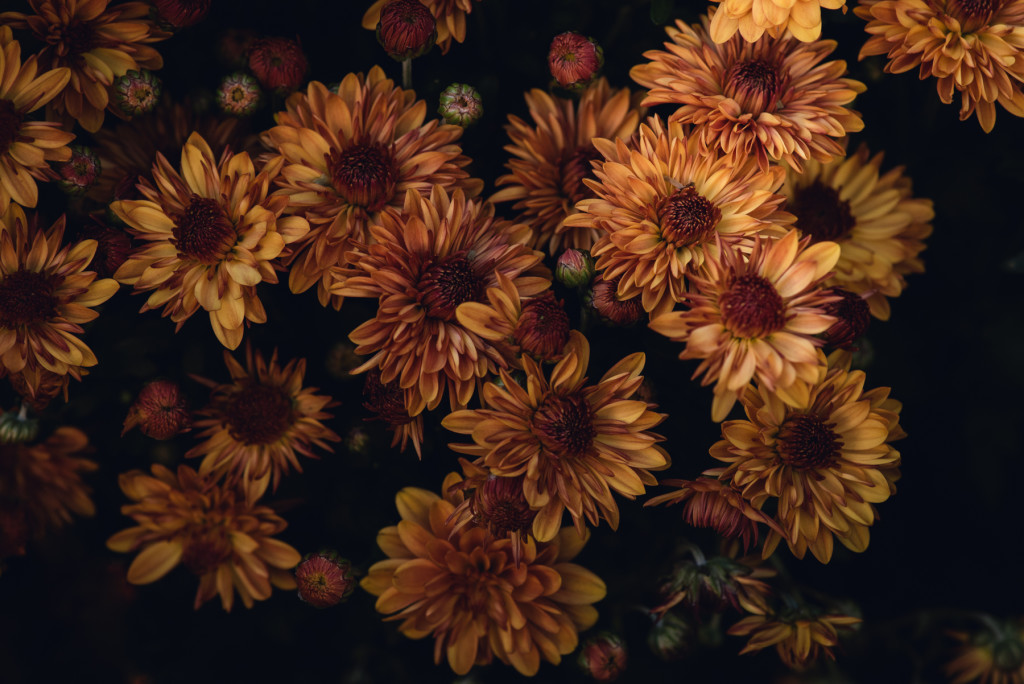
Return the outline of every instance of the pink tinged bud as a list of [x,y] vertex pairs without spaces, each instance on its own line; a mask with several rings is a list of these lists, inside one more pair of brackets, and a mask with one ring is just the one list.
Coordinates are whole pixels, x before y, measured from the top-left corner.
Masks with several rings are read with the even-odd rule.
[[263,38],[253,41],[249,49],[248,58],[248,67],[264,87],[280,94],[285,94],[298,88],[303,82],[308,65],[306,57],[297,41],[284,38]]
[[253,113],[259,106],[262,100],[262,93],[258,80],[249,74],[238,72],[225,77],[218,88],[216,95],[217,104],[221,111],[232,116],[246,116]]
[[599,682],[610,682],[616,680],[626,667],[627,659],[627,653],[625,643],[617,636],[607,633],[603,633],[590,639],[582,646],[578,662],[579,666],[592,678]]
[[128,415],[124,422],[122,435],[138,425],[142,433],[154,439],[165,440],[191,428],[191,417],[186,400],[177,384],[167,380],[156,380],[144,386],[130,408]]
[[71,157],[68,161],[55,164],[54,168],[59,177],[57,182],[60,188],[72,196],[81,196],[95,183],[101,172],[101,166],[99,158],[90,148],[74,145],[71,149]]
[[114,103],[128,116],[133,116],[150,112],[155,108],[159,101],[162,90],[162,85],[160,79],[146,69],[140,70],[129,70],[123,75],[115,79],[112,86]]
[[470,86],[465,84],[454,83],[446,88],[441,94],[438,112],[446,123],[466,127],[482,117],[483,113],[482,100],[478,91]]
[[355,589],[356,582],[353,576],[350,562],[333,552],[321,552],[306,555],[295,569],[295,576],[299,598],[305,602],[317,608],[325,608],[333,606],[347,599]]
[[574,32],[566,32],[555,36],[551,44],[548,55],[548,63],[552,75],[562,87],[573,90],[583,89],[595,79],[604,62],[603,50],[593,39]]
[[562,284],[568,287],[580,288],[589,285],[595,274],[595,261],[587,251],[570,248],[565,250],[557,260],[555,271],[555,277]]
[[436,42],[437,35],[435,18],[429,9],[417,0],[393,0],[383,6],[377,27],[376,34],[378,41],[389,55],[396,60],[401,61],[418,57],[428,52]]
[[171,29],[178,29],[194,25],[204,18],[210,8],[212,0],[153,0],[159,22]]
[[618,278],[612,281],[608,281],[598,277],[594,282],[586,302],[599,314],[603,321],[611,325],[626,326],[636,323],[645,315],[639,295],[626,300],[620,300],[617,294]]

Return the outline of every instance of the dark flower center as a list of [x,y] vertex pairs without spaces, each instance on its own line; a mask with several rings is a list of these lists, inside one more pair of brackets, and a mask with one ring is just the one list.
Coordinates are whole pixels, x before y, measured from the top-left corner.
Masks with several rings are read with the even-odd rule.
[[561,188],[563,195],[574,205],[581,200],[593,197],[595,193],[582,181],[586,178],[594,179],[591,161],[604,158],[593,145],[577,148],[564,154],[561,160],[559,170],[561,181]]
[[557,300],[551,292],[547,291],[542,295],[526,302],[513,334],[514,341],[526,352],[545,360],[551,360],[560,353],[569,339],[570,323],[561,301]]
[[465,302],[482,301],[485,290],[485,284],[481,275],[462,252],[438,259],[428,267],[421,277],[417,287],[421,303],[424,307],[428,316],[446,321],[454,320],[456,307]]
[[186,544],[182,554],[182,563],[189,571],[198,576],[204,575],[215,570],[218,566],[229,558],[231,553],[231,545],[221,532],[213,531],[213,538],[205,537],[194,538]]
[[52,318],[58,314],[58,302],[54,292],[58,284],[58,277],[27,270],[19,270],[0,280],[0,328],[11,329],[24,325],[30,325],[42,322]]
[[692,183],[660,201],[657,209],[659,222],[662,228],[662,237],[674,247],[678,248],[704,242],[714,235],[716,225],[722,216],[720,210],[708,200],[697,192]]
[[74,56],[90,51],[97,45],[95,30],[91,25],[76,19],[63,28],[58,37],[58,41],[62,50],[58,50],[58,53]]
[[724,81],[725,94],[734,99],[747,113],[759,113],[767,111],[774,111],[781,92],[782,81],[776,63],[763,59],[751,59],[735,63],[727,72]]
[[414,418],[409,415],[404,402],[404,394],[398,383],[394,381],[385,384],[380,381],[380,373],[377,369],[368,373],[364,385],[363,393],[365,398],[364,407],[377,414],[379,418],[393,427],[401,426],[412,422]]
[[529,530],[537,513],[531,510],[523,492],[522,477],[489,477],[475,493],[475,512],[478,523],[486,527],[496,537],[501,538],[515,532],[525,532]]
[[788,417],[780,427],[776,437],[776,446],[780,459],[788,465],[804,469],[825,468],[835,462],[839,456],[842,443],[837,435],[833,431],[834,424],[827,424],[815,413],[798,413]]
[[532,415],[532,430],[553,458],[568,456],[575,457],[582,456],[591,448],[596,431],[590,406],[580,392],[565,395],[552,394],[545,399]]
[[636,323],[644,314],[641,296],[638,295],[625,300],[619,300],[617,292],[621,276],[610,281],[599,279],[594,282],[590,296],[590,304],[598,313],[601,317],[615,325],[630,325]]
[[852,215],[849,202],[840,199],[838,191],[816,180],[814,183],[796,190],[788,208],[797,218],[797,226],[803,234],[810,235],[813,242],[834,241],[848,235],[856,222]]
[[862,296],[837,287],[826,291],[828,294],[840,296],[839,300],[828,303],[824,307],[825,313],[838,318],[823,335],[829,346],[839,348],[848,348],[859,338],[864,334],[870,322],[870,309],[866,300]]
[[383,144],[379,143],[354,145],[342,151],[332,149],[327,156],[327,165],[334,188],[349,204],[363,208],[369,212],[377,211],[384,207],[394,194],[397,177],[397,171],[391,154]]
[[720,295],[719,302],[723,322],[735,337],[763,337],[782,328],[785,323],[785,308],[781,297],[773,285],[763,277],[752,274],[745,274],[734,279],[729,290]]
[[218,202],[193,194],[190,198],[188,206],[181,213],[171,217],[175,224],[172,230],[173,239],[171,240],[181,257],[194,259],[205,265],[217,264],[233,246],[237,236],[234,226]]
[[6,153],[10,147],[17,139],[24,117],[15,107],[12,101],[5,99],[0,99],[0,155]]
[[236,440],[248,445],[270,444],[280,438],[295,421],[292,399],[281,388],[255,383],[249,383],[231,397],[224,411],[230,433]]
[[953,0],[950,4],[954,14],[960,22],[963,32],[972,32],[988,24],[992,16],[1002,4],[1000,0]]

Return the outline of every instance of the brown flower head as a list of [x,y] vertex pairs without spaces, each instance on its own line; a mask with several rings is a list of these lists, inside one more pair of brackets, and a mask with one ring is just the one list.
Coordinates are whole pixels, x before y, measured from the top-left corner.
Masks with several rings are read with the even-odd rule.
[[[472,12],[473,3],[481,0],[421,0],[421,3],[429,9],[435,20],[436,28],[436,41],[443,55],[447,53],[453,40],[459,43],[464,42],[466,34],[466,15]],[[395,0],[374,0],[373,4],[368,8],[362,19],[362,28],[370,30],[376,30],[381,21],[384,7]]]
[[607,280],[599,273],[594,279],[590,290],[585,299],[586,304],[596,311],[602,321],[609,325],[618,326],[627,326],[635,324],[645,317],[641,295],[637,295],[623,299],[619,299],[618,288],[621,277]]
[[429,51],[435,43],[437,38],[436,20],[430,10],[420,0],[389,0],[382,8],[376,31],[378,41],[392,58],[400,61],[421,56]]
[[587,640],[581,647],[577,662],[581,669],[592,679],[598,682],[613,682],[625,671],[628,659],[626,644],[620,637],[609,633],[602,633]]
[[555,36],[550,45],[547,59],[550,72],[561,87],[573,90],[580,90],[586,87],[595,79],[604,62],[603,50],[594,39],[572,31],[568,31]]
[[255,40],[248,48],[248,66],[264,88],[282,95],[296,90],[304,80],[308,65],[306,57],[298,41],[285,38],[270,37]]
[[853,344],[863,336],[867,329],[871,318],[869,305],[864,297],[838,287],[833,287],[828,289],[831,295],[839,298],[827,304],[824,309],[826,314],[835,317],[836,320],[822,335],[827,347],[848,350],[854,350]]
[[137,425],[143,434],[158,440],[165,440],[190,429],[192,420],[186,399],[177,383],[167,380],[156,380],[144,386],[131,406],[123,425],[122,436]]

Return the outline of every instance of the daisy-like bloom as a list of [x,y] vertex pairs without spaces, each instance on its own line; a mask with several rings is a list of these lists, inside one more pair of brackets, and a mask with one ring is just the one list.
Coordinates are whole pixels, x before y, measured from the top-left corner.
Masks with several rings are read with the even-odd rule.
[[97,364],[97,360],[90,348],[76,336],[84,331],[81,325],[99,316],[92,308],[108,300],[119,287],[113,279],[97,279],[95,272],[87,270],[97,248],[96,240],[85,240],[62,246],[65,224],[63,215],[46,231],[29,221],[19,206],[11,205],[10,210],[0,217],[0,367],[12,374],[21,374],[29,392],[34,395],[42,379],[41,370],[81,380],[83,369]]
[[566,219],[565,226],[596,229],[600,236],[591,250],[597,268],[607,280],[619,279],[617,294],[620,300],[642,295],[643,308],[653,317],[668,311],[685,297],[689,275],[702,265],[710,254],[717,254],[719,236],[726,246],[758,233],[779,235],[793,217],[779,210],[784,198],[776,193],[784,178],[784,171],[776,166],[762,172],[753,159],[738,160],[701,150],[696,137],[686,138],[679,122],[668,123],[667,129],[657,116],[642,125],[635,144],[598,138],[594,143],[606,160],[598,163],[594,173],[598,180],[586,182],[597,196],[577,203],[578,213]]
[[822,242],[811,245],[808,238],[800,240],[794,230],[779,239],[757,237],[749,256],[739,249],[723,248],[720,259],[706,260],[704,273],[691,279],[695,291],[687,295],[690,310],[670,312],[651,320],[650,328],[674,340],[687,343],[680,359],[702,359],[693,377],[703,376],[702,385],[715,384],[711,418],[718,423],[726,417],[740,392],[755,378],[771,392],[777,392],[788,404],[797,405],[807,400],[807,383],[818,379],[819,359],[815,351],[823,342],[813,336],[826,331],[836,320],[824,313],[823,307],[833,299],[821,285],[834,267],[841,251],[836,243]]
[[382,420],[393,434],[391,447],[398,447],[401,452],[411,443],[418,457],[422,459],[423,425],[422,415],[411,416],[406,408],[405,393],[396,379],[386,383],[381,382],[379,369],[372,369],[366,375],[363,392],[365,400],[364,407],[373,412],[376,416],[367,420]]
[[565,218],[574,212],[575,203],[595,195],[582,180],[593,177],[591,161],[602,157],[592,142],[593,138],[628,139],[636,132],[641,113],[627,88],[613,90],[603,77],[584,90],[578,101],[553,97],[538,88],[524,94],[532,123],[509,114],[506,130],[512,143],[504,148],[512,157],[506,165],[511,173],[501,176],[495,184],[503,187],[490,198],[495,202],[516,201],[512,208],[519,213],[515,220],[531,224],[534,232],[534,246],[556,256],[565,248],[588,250],[599,235],[595,229],[564,227]]
[[761,169],[767,169],[771,161],[784,161],[799,170],[808,158],[826,162],[844,151],[837,139],[864,128],[859,114],[847,107],[866,86],[855,80],[844,78],[846,63],[840,60],[822,62],[836,47],[835,40],[803,43],[791,37],[773,38],[767,35],[752,43],[737,34],[719,46],[709,37],[707,18],[691,27],[680,20],[665,29],[673,42],[665,44],[668,51],[649,51],[643,54],[651,62],[633,67],[630,77],[650,90],[643,105],[672,104],[680,106],[669,120],[692,125],[703,150],[718,149],[739,159],[754,157]]
[[145,244],[135,250],[114,275],[119,282],[133,286],[136,292],[153,291],[140,311],[161,308],[179,327],[201,307],[207,313],[216,338],[226,347],[233,350],[241,343],[245,322],[264,323],[267,316],[255,290],[260,282],[276,283],[275,261],[290,244],[307,234],[309,226],[303,217],[282,216],[288,199],[270,194],[271,184],[281,168],[280,160],[266,165],[258,173],[248,153],[223,153],[218,161],[207,143],[197,132],[192,134],[181,151],[181,174],[159,153],[153,169],[154,182],[144,181],[140,188],[145,200],[121,200],[111,203],[111,210],[130,227],[131,234]]
[[28,0],[34,13],[8,12],[0,14],[0,22],[15,28],[30,30],[36,38],[46,45],[39,54],[39,62],[49,68],[69,68],[71,75],[64,88],[48,105],[48,114],[66,115],[79,122],[88,132],[95,132],[101,127],[110,99],[109,89],[115,79],[130,70],[157,70],[163,66],[162,56],[148,44],[167,39],[170,34],[160,30],[150,16],[151,5],[143,2],[121,2],[108,7],[110,0]]
[[475,664],[484,665],[496,658],[529,677],[537,673],[541,658],[556,665],[578,646],[578,632],[595,624],[598,612],[591,604],[605,597],[605,584],[589,570],[570,562],[586,543],[568,527],[548,543],[525,542],[519,564],[512,559],[511,540],[493,536],[484,526],[457,526],[452,516],[462,499],[455,473],[445,478],[443,499],[425,490],[405,487],[395,498],[402,519],[397,526],[382,528],[376,540],[389,559],[373,564],[360,586],[377,597],[376,610],[392,620],[400,620],[399,631],[412,639],[434,636],[436,664],[445,658],[454,672],[464,676]]
[[912,197],[911,180],[903,175],[903,167],[897,167],[882,175],[880,171],[884,152],[871,156],[867,147],[862,145],[854,155],[825,164],[809,160],[802,173],[789,169],[781,192],[788,198],[786,209],[797,216],[796,228],[814,242],[831,241],[840,245],[840,254],[834,273],[825,283],[865,296],[873,316],[886,321],[890,314],[889,297],[898,296],[906,285],[904,275],[925,270],[918,254],[926,247],[923,240],[931,234],[934,212],[931,200]]
[[347,251],[369,239],[368,227],[387,210],[400,211],[407,191],[413,189],[427,196],[433,184],[439,184],[448,192],[460,187],[471,197],[482,191],[482,180],[470,179],[463,169],[470,161],[456,143],[463,133],[461,127],[441,123],[436,119],[424,122],[428,106],[412,92],[395,86],[380,67],[373,67],[366,76],[348,73],[334,94],[321,83],[311,82],[305,92],[294,93],[286,102],[286,111],[275,114],[276,125],[261,135],[266,146],[277,151],[284,164],[277,191],[289,200],[289,212],[306,217],[312,226],[309,235],[295,246],[296,255],[290,259],[289,287],[297,294],[317,284],[320,303],[340,308],[343,299],[328,292],[331,279],[326,269],[343,263]]
[[536,295],[551,286],[539,254],[528,247],[529,226],[494,220],[494,208],[490,203],[470,200],[458,189],[450,196],[437,184],[426,199],[413,189],[407,191],[402,214],[387,212],[370,228],[371,244],[353,250],[348,259],[354,267],[330,291],[343,296],[376,297],[379,303],[375,317],[359,326],[349,336],[359,354],[372,356],[353,373],[379,368],[382,384],[397,380],[405,395],[406,411],[413,417],[439,406],[447,390],[452,409],[466,407],[480,379],[506,364],[498,347],[464,327],[456,318],[456,309],[465,302],[483,301],[488,288],[496,287],[499,272],[513,283],[519,299]]
[[800,41],[811,42],[819,39],[821,31],[821,9],[845,9],[846,0],[713,0],[721,3],[716,10],[709,28],[710,35],[715,43],[725,43],[738,31],[747,42],[755,42],[766,33],[775,38],[782,36],[787,30]]
[[200,379],[213,390],[209,404],[197,413],[200,417],[195,423],[199,438],[206,440],[186,453],[186,458],[203,457],[199,472],[200,477],[220,478],[223,474],[228,487],[238,483],[251,502],[263,495],[271,483],[275,489],[291,467],[302,473],[297,454],[316,459],[313,446],[330,451],[329,441],[340,441],[340,437],[320,422],[333,416],[323,410],[333,405],[331,397],[318,394],[315,387],[303,387],[306,359],[293,359],[282,367],[277,360],[277,350],[272,353],[269,362],[247,344],[245,368],[226,351],[224,357],[232,382],[225,384]]
[[450,444],[453,450],[476,458],[476,463],[498,477],[524,476],[522,486],[527,502],[536,513],[531,532],[538,541],[549,541],[557,535],[567,509],[580,536],[585,533],[585,520],[596,526],[602,518],[614,529],[618,527],[619,513],[612,491],[630,499],[645,493],[645,486],[658,483],[650,471],[666,469],[671,462],[667,453],[658,443],[664,438],[649,431],[667,417],[651,410],[649,403],[632,399],[643,380],[644,353],[637,352],[619,361],[595,385],[587,385],[589,344],[583,335],[574,330],[563,357],[546,378],[541,366],[525,355],[522,360],[526,380],[521,386],[505,370],[500,371],[501,385],[487,382],[481,393],[482,409],[455,411],[442,421],[443,426],[456,433],[473,436],[474,444]]
[[295,579],[289,571],[299,563],[301,556],[293,547],[272,537],[287,528],[287,523],[267,506],[248,503],[238,498],[234,489],[200,476],[188,466],[180,465],[176,473],[158,464],[151,465],[152,476],[135,469],[119,476],[120,488],[132,502],[122,507],[122,513],[134,519],[137,525],[118,532],[108,539],[107,548],[122,553],[139,552],[128,569],[127,580],[138,585],[153,583],[163,577],[180,563],[200,578],[193,609],[219,594],[224,611],[231,611],[236,590],[245,607],[252,608],[254,601],[269,599],[272,585],[284,590],[296,589]]
[[71,77],[71,71],[65,68],[53,69],[40,74],[36,55],[21,63],[20,42],[14,40],[9,26],[0,26],[0,214],[5,213],[12,200],[26,207],[35,207],[38,200],[37,180],[47,180],[48,161],[68,161],[71,157],[71,150],[68,145],[76,136],[63,130],[58,123],[26,120],[27,115],[41,108],[60,93]]
[[861,622],[860,618],[839,614],[814,614],[814,611],[804,610],[792,615],[780,615],[772,614],[748,616],[729,628],[728,635],[750,636],[749,643],[740,651],[741,655],[758,651],[774,645],[782,662],[792,669],[804,670],[822,655],[834,660],[832,649],[838,644],[838,630],[850,627]]
[[307,554],[295,569],[295,575],[299,598],[309,604],[319,608],[331,607],[347,599],[355,589],[356,583],[351,574],[351,562],[339,557],[336,553],[331,551]]
[[1024,684],[1024,620],[998,622],[985,616],[990,629],[973,634],[966,632],[950,632],[951,636],[959,642],[955,650],[955,657],[945,665],[945,671],[952,684]]
[[1024,0],[861,0],[854,14],[868,22],[865,29],[871,36],[861,49],[859,57],[884,54],[889,58],[884,70],[889,73],[902,73],[919,66],[919,79],[935,76],[940,101],[950,105],[955,90],[960,93],[961,103],[959,117],[962,122],[974,114],[987,133],[994,127],[997,103],[1016,117],[1024,116],[1024,55]]
[[[459,43],[463,43],[466,35],[466,15],[472,12],[473,3],[481,0],[420,0],[431,12],[435,18],[437,35],[436,42],[443,55],[447,53],[453,40]],[[362,28],[370,30],[376,30],[381,17],[382,8],[391,0],[375,0],[365,13],[362,19]]]
[[711,447],[710,454],[727,465],[720,478],[733,484],[754,507],[760,509],[771,500],[777,503],[776,519],[786,534],[770,531],[762,553],[766,559],[784,538],[795,556],[802,559],[808,549],[823,564],[831,559],[834,539],[857,553],[868,548],[870,526],[876,518],[875,505],[888,499],[895,491],[894,482],[899,476],[900,453],[889,443],[906,436],[899,424],[900,403],[888,398],[888,387],[864,391],[865,373],[850,370],[838,354],[830,358],[832,367],[821,366],[805,404],[790,407],[765,385],[747,387],[741,399],[748,419],[729,421],[722,425],[723,439]]

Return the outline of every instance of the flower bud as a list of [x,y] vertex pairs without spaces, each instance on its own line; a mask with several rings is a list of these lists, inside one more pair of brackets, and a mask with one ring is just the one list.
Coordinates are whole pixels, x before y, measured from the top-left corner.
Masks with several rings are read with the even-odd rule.
[[204,18],[210,8],[212,0],[152,0],[155,8],[157,20],[162,26],[172,30],[183,28],[194,25]]
[[620,277],[610,282],[598,276],[594,281],[590,292],[586,298],[586,303],[594,309],[605,323],[617,326],[628,326],[637,322],[645,315],[639,295],[626,300],[619,300],[617,293],[617,288]]
[[363,455],[368,453],[370,442],[370,436],[366,431],[359,427],[354,427],[347,433],[344,443],[347,450],[352,453]]
[[155,108],[159,101],[162,90],[162,85],[159,78],[147,70],[129,70],[123,75],[113,80],[113,100],[120,110],[129,116],[133,116],[150,112]]
[[430,9],[417,0],[392,0],[382,7],[376,31],[377,40],[392,58],[399,61],[415,58],[427,53],[435,44],[437,36],[436,21]]
[[298,42],[284,38],[261,38],[252,42],[248,54],[248,66],[263,87],[282,95],[295,90],[301,85],[308,67],[308,62]]
[[350,562],[331,551],[307,554],[294,570],[299,598],[305,602],[317,608],[325,608],[333,606],[347,599],[355,589],[356,582],[353,576]]
[[34,440],[38,434],[38,420],[27,417],[27,406],[23,404],[19,412],[6,412],[0,415],[0,443],[7,444],[28,442]]
[[457,125],[465,127],[473,123],[483,115],[482,101],[478,91],[469,85],[455,83],[448,86],[441,94],[438,112],[446,123]]
[[595,274],[595,262],[588,251],[569,248],[560,255],[556,263],[555,276],[558,281],[567,287],[581,288],[589,285]]
[[575,91],[583,89],[595,79],[604,62],[603,51],[594,39],[570,31],[555,36],[550,46],[548,57],[548,63],[552,75],[562,87]]
[[89,148],[77,145],[71,145],[71,157],[68,161],[55,164],[54,169],[58,176],[57,185],[71,196],[81,196],[94,185],[101,172],[101,164],[97,155]]
[[191,428],[191,415],[188,409],[186,400],[177,384],[167,380],[158,380],[149,383],[142,389],[131,407],[123,425],[122,435],[137,425],[143,434],[157,440],[166,440]]
[[570,336],[570,321],[564,309],[562,301],[556,299],[553,293],[549,290],[525,302],[520,316],[513,333],[513,340],[523,351],[543,361],[553,361],[559,358]]
[[131,249],[131,239],[128,233],[123,229],[107,224],[94,213],[92,222],[87,224],[82,228],[81,237],[85,239],[93,239],[97,241],[97,249],[90,266],[102,278],[112,277],[114,272],[126,261]]
[[658,617],[648,635],[648,645],[653,653],[663,660],[668,661],[676,660],[688,654],[692,650],[695,639],[695,629],[693,624],[687,619],[674,612],[666,612]]
[[250,75],[242,72],[237,72],[224,78],[216,92],[216,101],[221,111],[232,116],[246,116],[251,114],[260,106],[262,99],[262,93],[257,79]]
[[625,643],[617,636],[607,633],[602,633],[590,639],[582,646],[578,662],[579,666],[591,677],[598,682],[611,682],[618,678],[625,668],[627,661],[627,653]]
[[852,350],[854,342],[864,335],[871,320],[869,305],[864,297],[838,287],[834,287],[829,289],[832,295],[839,297],[836,301],[829,302],[824,307],[826,314],[837,317],[837,321],[826,331],[822,335],[828,347]]

